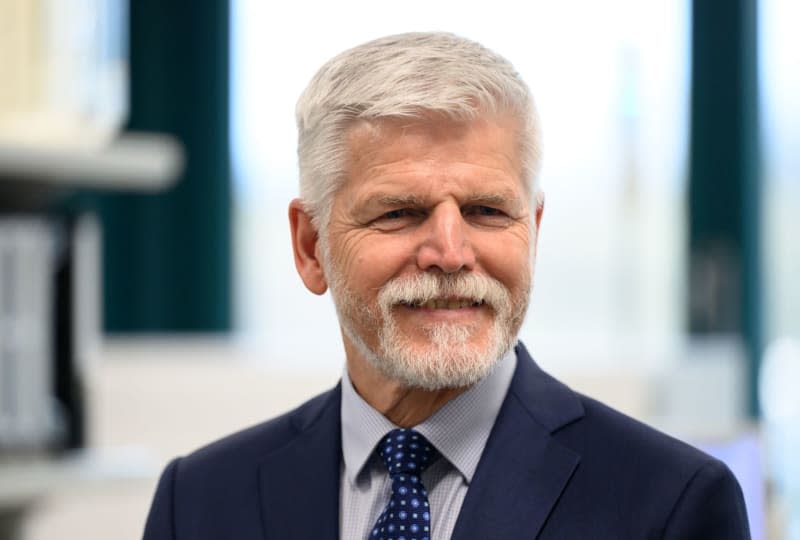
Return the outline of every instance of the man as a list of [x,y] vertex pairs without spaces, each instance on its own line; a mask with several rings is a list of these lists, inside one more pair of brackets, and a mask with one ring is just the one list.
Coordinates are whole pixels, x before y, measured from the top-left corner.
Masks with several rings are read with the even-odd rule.
[[516,338],[527,307],[543,202],[536,180],[539,158],[538,124],[529,91],[509,62],[478,44],[446,33],[392,35],[346,51],[322,67],[301,97],[297,109],[301,195],[289,208],[295,264],[305,286],[316,295],[330,290],[337,309],[347,365],[339,386],[281,417],[229,437],[169,464],[161,479],[145,530],[145,539],[480,539],[737,539],[750,537],[739,485],[723,464],[565,387],[541,371]]

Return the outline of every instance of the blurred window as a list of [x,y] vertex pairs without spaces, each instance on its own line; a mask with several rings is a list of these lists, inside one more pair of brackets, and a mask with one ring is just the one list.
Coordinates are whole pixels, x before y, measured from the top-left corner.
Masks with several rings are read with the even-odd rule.
[[763,233],[764,279],[766,299],[766,335],[768,341],[782,337],[800,338],[800,242],[798,238],[800,206],[800,40],[797,36],[796,22],[800,16],[800,4],[794,0],[761,0],[760,5],[759,29],[761,117],[762,121],[764,198],[763,202],[764,228]]

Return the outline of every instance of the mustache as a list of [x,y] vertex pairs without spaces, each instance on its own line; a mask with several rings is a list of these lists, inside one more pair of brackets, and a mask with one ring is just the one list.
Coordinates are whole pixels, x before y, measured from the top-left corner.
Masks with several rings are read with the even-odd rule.
[[477,305],[486,304],[497,311],[508,308],[511,303],[511,297],[508,289],[497,280],[485,275],[462,272],[455,274],[447,274],[425,272],[417,274],[393,279],[381,287],[378,297],[378,302],[382,310],[387,311],[397,304],[420,305],[428,301],[436,299],[452,299],[467,300]]

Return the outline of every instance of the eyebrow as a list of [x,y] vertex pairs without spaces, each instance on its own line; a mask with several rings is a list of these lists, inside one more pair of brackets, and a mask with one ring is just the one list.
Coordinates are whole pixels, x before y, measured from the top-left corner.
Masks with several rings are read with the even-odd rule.
[[[401,207],[405,206],[414,207],[425,207],[426,203],[424,199],[412,194],[401,194],[375,193],[364,202],[368,205],[376,204],[388,207]],[[498,205],[519,204],[520,198],[514,193],[510,191],[506,193],[478,193],[470,194],[465,200],[465,204],[485,204]]]
[[411,194],[398,194],[378,193],[371,196],[366,200],[367,204],[377,204],[382,206],[393,207],[407,206],[418,207],[424,206],[424,202],[422,198],[416,196]]
[[470,203],[482,203],[501,206],[519,202],[519,197],[511,193],[506,194],[502,193],[481,193],[473,195],[468,199]]

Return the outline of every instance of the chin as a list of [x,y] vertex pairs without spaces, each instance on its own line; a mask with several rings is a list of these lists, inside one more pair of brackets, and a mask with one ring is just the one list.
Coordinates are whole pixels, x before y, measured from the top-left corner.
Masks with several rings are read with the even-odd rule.
[[404,387],[431,390],[462,388],[473,386],[489,375],[505,352],[513,346],[513,339],[509,339],[508,333],[501,330],[497,324],[483,336],[476,336],[473,327],[445,324],[424,328],[424,335],[411,337],[397,331],[396,327],[384,327],[379,337],[380,344],[378,354],[368,351],[366,356],[369,362],[386,377],[401,383]]

